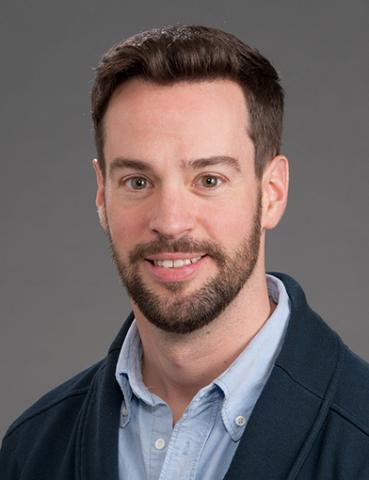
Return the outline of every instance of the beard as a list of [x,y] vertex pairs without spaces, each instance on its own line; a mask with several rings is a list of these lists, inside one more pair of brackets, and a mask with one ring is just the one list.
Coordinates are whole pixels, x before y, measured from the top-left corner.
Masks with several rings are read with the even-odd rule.
[[[123,261],[113,243],[109,228],[107,234],[113,257],[123,284],[126,288],[130,297],[136,304],[147,320],[160,329],[169,332],[180,334],[187,334],[202,328],[218,317],[235,298],[252,274],[259,256],[261,227],[260,223],[261,213],[261,195],[259,191],[256,209],[250,234],[243,239],[239,246],[231,255],[227,255],[217,243],[212,241],[197,241],[187,236],[172,242],[161,236],[156,240],[146,244],[138,245],[130,252],[128,262]],[[196,291],[186,295],[181,292],[186,288],[183,282],[171,282],[163,285],[169,293],[163,296],[155,293],[146,285],[139,272],[140,265],[148,255],[158,254],[164,252],[198,253],[204,252],[215,261],[218,267],[218,273],[210,278],[203,286]]]

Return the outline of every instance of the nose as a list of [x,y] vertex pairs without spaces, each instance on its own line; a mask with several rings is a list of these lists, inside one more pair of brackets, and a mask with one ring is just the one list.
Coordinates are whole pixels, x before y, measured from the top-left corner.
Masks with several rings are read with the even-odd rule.
[[179,188],[168,188],[156,193],[151,212],[149,226],[151,231],[168,239],[177,239],[189,233],[193,230],[195,222],[195,206],[188,192],[184,192]]

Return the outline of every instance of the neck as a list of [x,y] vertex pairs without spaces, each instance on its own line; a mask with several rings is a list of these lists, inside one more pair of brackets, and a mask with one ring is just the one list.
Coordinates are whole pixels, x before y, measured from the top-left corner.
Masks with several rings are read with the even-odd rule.
[[162,331],[150,323],[135,306],[134,311],[143,347],[143,359],[142,368],[143,380],[148,389],[157,395],[169,405],[173,414],[174,422],[180,417],[188,404],[197,392],[225,371],[244,349],[270,316],[276,306],[269,300],[265,273],[252,278],[228,307],[225,311],[205,327],[189,334],[175,334]]

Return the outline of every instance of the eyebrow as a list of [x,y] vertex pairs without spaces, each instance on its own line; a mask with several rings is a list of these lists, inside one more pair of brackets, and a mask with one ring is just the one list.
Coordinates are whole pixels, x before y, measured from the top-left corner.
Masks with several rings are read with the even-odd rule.
[[238,160],[232,157],[228,156],[212,156],[214,157],[196,159],[188,162],[188,165],[193,168],[198,169],[205,168],[210,166],[219,165],[224,165],[229,166],[236,170],[236,171],[241,172],[240,164]]
[[[214,156],[206,158],[201,158],[188,161],[182,161],[183,168],[189,167],[195,169],[200,169],[217,165],[224,165],[229,166],[238,172],[241,172],[240,164],[238,160],[230,156]],[[112,174],[115,170],[120,169],[132,169],[137,170],[143,172],[149,172],[153,170],[153,169],[150,163],[140,160],[126,158],[120,157],[116,157],[111,163],[109,169],[109,173]]]
[[115,170],[124,168],[137,170],[145,172],[153,170],[149,163],[139,160],[138,160],[119,157],[113,160],[110,165],[109,169],[109,173],[112,174]]

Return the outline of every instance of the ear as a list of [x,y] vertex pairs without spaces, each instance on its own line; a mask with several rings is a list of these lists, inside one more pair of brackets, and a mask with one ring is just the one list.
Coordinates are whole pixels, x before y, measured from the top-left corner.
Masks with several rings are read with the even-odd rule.
[[92,163],[95,171],[97,183],[96,204],[97,211],[101,227],[107,232],[107,224],[105,210],[105,198],[104,189],[105,191],[104,183],[104,179],[97,159],[94,159]]
[[265,229],[272,229],[278,224],[284,213],[287,203],[289,179],[289,170],[288,161],[286,157],[282,155],[278,155],[269,162],[265,168],[262,179],[263,212],[262,221],[262,227]]

